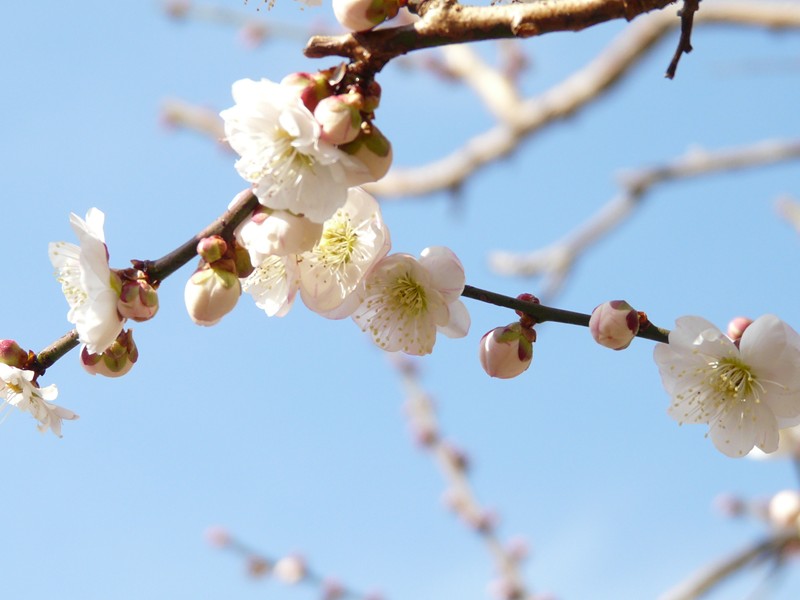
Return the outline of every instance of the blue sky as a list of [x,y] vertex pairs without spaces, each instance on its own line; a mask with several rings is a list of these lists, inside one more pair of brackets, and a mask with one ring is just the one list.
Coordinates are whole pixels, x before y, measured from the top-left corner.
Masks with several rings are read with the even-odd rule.
[[[350,321],[328,322],[297,305],[284,319],[267,319],[247,298],[215,328],[198,328],[185,315],[182,293],[189,266],[162,284],[158,318],[134,327],[141,361],[119,381],[85,375],[74,352],[49,370],[43,382],[58,384],[61,402],[82,417],[64,425],[64,439],[40,435],[28,415],[13,414],[1,426],[3,456],[2,598],[313,598],[313,592],[246,578],[239,560],[208,547],[202,536],[207,525],[220,524],[270,556],[302,551],[317,570],[363,589],[381,589],[391,599],[483,598],[493,571],[480,541],[441,506],[443,484],[432,460],[413,443],[404,419],[402,383],[386,359]],[[443,431],[473,458],[473,486],[481,502],[499,513],[503,537],[524,536],[534,551],[524,571],[531,588],[569,599],[650,599],[706,562],[745,545],[765,531],[758,523],[728,521],[712,511],[712,499],[723,491],[758,498],[798,485],[790,464],[727,459],[713,448],[702,426],[678,426],[669,419],[650,341],[638,340],[625,352],[611,352],[594,344],[585,329],[552,324],[540,328],[532,368],[514,381],[490,380],[478,366],[477,343],[484,331],[513,321],[512,313],[468,301],[473,326],[466,340],[439,340],[432,355],[418,361],[425,387],[437,399]],[[211,141],[163,127],[159,107],[169,97],[221,109],[231,105],[230,84],[241,77],[280,79],[289,72],[334,65],[302,57],[303,38],[276,40],[253,52],[243,47],[230,27],[212,23],[174,23],[153,2],[86,2],[13,3],[0,24],[4,85],[0,110],[6,116],[0,142],[5,244],[0,336],[39,350],[68,330],[65,303],[47,258],[47,242],[73,239],[67,217],[97,205],[104,213],[112,267],[165,254],[216,217],[243,186],[229,155]],[[695,52],[683,59],[674,82],[662,79],[676,40],[664,41],[635,68],[630,78],[585,111],[529,140],[508,160],[471,178],[456,203],[444,194],[383,203],[395,251],[416,254],[428,245],[448,245],[462,258],[470,284],[512,295],[537,291],[537,282],[492,275],[485,258],[492,249],[529,250],[556,240],[613,196],[618,171],[668,161],[695,145],[713,149],[797,136],[799,35],[709,27],[695,32]],[[800,327],[798,236],[775,212],[773,202],[780,193],[798,194],[798,165],[787,164],[661,186],[650,193],[638,214],[581,260],[556,305],[585,313],[606,299],[623,298],[667,328],[682,314],[699,314],[723,327],[731,317],[771,312]],[[468,90],[392,64],[378,78],[385,92],[377,123],[393,142],[397,165],[417,165],[444,155],[492,122]],[[534,64],[523,86],[528,93],[546,88],[591,58],[625,24],[611,24],[578,34],[558,34],[524,42]],[[271,13],[237,1],[218,3],[274,23],[333,23],[329,6],[301,11],[299,4],[281,0]],[[775,598],[795,598],[800,577],[789,573]],[[741,597],[759,581],[751,576],[716,597]]]

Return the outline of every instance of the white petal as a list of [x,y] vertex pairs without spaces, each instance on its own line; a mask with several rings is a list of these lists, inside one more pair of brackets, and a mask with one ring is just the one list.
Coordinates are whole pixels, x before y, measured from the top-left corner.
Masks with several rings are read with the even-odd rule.
[[450,316],[450,320],[447,325],[438,327],[439,331],[448,337],[453,338],[461,338],[467,336],[471,322],[470,316],[466,307],[462,301],[458,300],[448,305]]
[[758,446],[761,450],[768,453],[777,450],[779,442],[779,433],[777,423],[774,416],[770,410],[762,404],[751,402],[742,403],[742,407],[728,409],[717,419],[711,423],[709,434],[715,446],[726,455],[737,458],[747,455],[754,446]]
[[434,246],[423,250],[420,257],[420,263],[430,272],[432,284],[442,295],[444,299],[448,304],[458,300],[464,288],[465,282],[465,274],[462,264],[455,254],[448,248],[440,246]]

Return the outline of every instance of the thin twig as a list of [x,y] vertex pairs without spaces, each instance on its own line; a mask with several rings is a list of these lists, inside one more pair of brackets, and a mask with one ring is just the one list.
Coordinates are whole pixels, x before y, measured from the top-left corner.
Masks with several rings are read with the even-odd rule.
[[700,0],[683,0],[683,7],[678,13],[681,18],[681,32],[678,44],[672,59],[666,71],[665,77],[669,79],[673,79],[675,75],[677,67],[681,57],[684,53],[689,54],[693,49],[691,39],[695,13],[699,10],[699,4]]

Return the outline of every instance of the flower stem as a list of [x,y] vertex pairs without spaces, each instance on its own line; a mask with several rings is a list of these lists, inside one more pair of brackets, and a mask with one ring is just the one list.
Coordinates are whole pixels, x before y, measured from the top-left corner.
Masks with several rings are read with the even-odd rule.
[[[532,317],[539,323],[549,321],[589,327],[590,314],[568,311],[518,299],[474,287],[470,285],[465,285],[462,296],[483,302],[520,311]],[[639,331],[637,337],[648,339],[659,342],[668,343],[669,330],[652,325]]]

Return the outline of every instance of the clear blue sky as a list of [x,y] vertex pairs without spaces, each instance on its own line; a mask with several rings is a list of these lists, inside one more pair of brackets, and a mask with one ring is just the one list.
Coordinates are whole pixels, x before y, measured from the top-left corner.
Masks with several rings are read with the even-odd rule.
[[[0,530],[0,597],[107,599],[313,598],[314,593],[246,579],[239,561],[204,544],[204,528],[219,523],[270,556],[301,550],[317,570],[363,589],[381,588],[391,600],[479,599],[494,574],[483,547],[441,504],[442,482],[434,464],[411,440],[402,411],[404,392],[388,361],[349,321],[325,322],[298,303],[285,319],[267,319],[247,298],[215,328],[198,328],[186,317],[182,296],[188,266],[162,285],[159,317],[135,328],[141,358],[131,374],[117,381],[85,375],[74,352],[49,370],[43,382],[59,385],[60,403],[80,414],[81,420],[64,424],[64,439],[40,435],[28,415],[13,414],[0,426],[4,516]],[[466,340],[440,339],[432,356],[419,361],[424,383],[438,403],[444,433],[473,457],[472,481],[479,499],[500,514],[503,537],[525,536],[534,550],[524,572],[530,587],[572,600],[651,599],[702,564],[748,543],[764,531],[758,524],[727,521],[712,511],[711,500],[722,491],[762,498],[798,483],[789,464],[730,460],[715,450],[700,426],[677,427],[665,414],[667,403],[647,340],[617,353],[598,347],[583,328],[554,325],[541,328],[532,368],[514,381],[490,380],[478,366],[476,345],[483,332],[514,320],[507,311],[468,302],[474,325]],[[87,2],[12,3],[0,23],[3,83],[0,179],[4,240],[0,335],[39,350],[67,331],[66,306],[46,255],[48,241],[73,240],[67,216],[97,206],[107,213],[106,232],[113,267],[164,254],[216,217],[244,185],[233,168],[233,157],[210,141],[161,126],[161,101],[172,96],[218,109],[231,106],[230,84],[241,77],[281,79],[287,72],[332,66],[302,57],[302,38],[278,40],[252,52],[240,45],[233,29],[210,23],[173,23],[151,2]],[[675,39],[658,46],[625,82],[588,110],[543,132],[507,161],[475,176],[456,203],[443,195],[384,204],[395,251],[416,254],[427,245],[448,245],[463,259],[469,283],[512,295],[537,291],[537,282],[501,278],[489,272],[485,256],[493,249],[530,250],[556,239],[614,195],[616,172],[669,160],[695,144],[711,149],[797,135],[799,35],[710,28],[696,31],[694,53],[683,59],[675,82],[662,79]],[[772,312],[800,328],[800,244],[796,232],[776,216],[772,203],[779,193],[800,193],[796,163],[659,187],[635,217],[582,260],[557,305],[585,313],[606,299],[624,298],[664,327],[683,314],[699,314],[724,327],[730,317]],[[418,164],[443,155],[491,124],[486,112],[465,89],[391,65],[379,79],[385,92],[378,123],[394,144],[397,165]],[[552,35],[524,43],[534,62],[525,90],[543,89],[589,59],[624,24],[613,24],[579,34]],[[329,5],[312,9],[284,0],[271,12],[236,0],[220,4],[275,23],[333,23]],[[797,598],[800,578],[792,574],[775,597]],[[742,597],[758,580],[750,578],[716,597]]]

